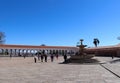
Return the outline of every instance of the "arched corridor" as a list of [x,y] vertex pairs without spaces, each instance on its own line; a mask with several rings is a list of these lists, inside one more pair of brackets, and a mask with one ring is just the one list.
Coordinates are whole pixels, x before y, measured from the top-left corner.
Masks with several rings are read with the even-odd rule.
[[23,45],[0,45],[0,56],[11,56],[9,55],[16,56],[24,56],[24,55],[28,56],[32,56],[39,52],[39,53],[52,54],[75,54],[78,50],[78,48],[77,47],[73,47],[61,46],[37,46]]

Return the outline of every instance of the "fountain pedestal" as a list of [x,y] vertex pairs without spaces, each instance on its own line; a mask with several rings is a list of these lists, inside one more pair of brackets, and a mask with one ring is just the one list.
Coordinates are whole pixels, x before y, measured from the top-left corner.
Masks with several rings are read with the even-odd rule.
[[76,46],[80,48],[79,49],[78,53],[77,53],[69,58],[68,61],[70,63],[89,63],[93,62],[92,57],[93,59],[94,55],[90,55],[89,53],[89,55],[84,52],[85,48],[87,45],[83,45],[83,39],[80,39],[80,45],[78,45]]

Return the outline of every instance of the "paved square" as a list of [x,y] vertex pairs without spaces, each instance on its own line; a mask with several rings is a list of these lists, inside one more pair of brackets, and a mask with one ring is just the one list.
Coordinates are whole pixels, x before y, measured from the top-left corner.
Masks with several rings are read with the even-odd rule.
[[60,56],[58,60],[56,59],[55,58],[54,62],[50,62],[50,58],[48,61],[49,62],[42,62],[38,61],[37,63],[34,63],[33,57],[26,57],[25,59],[22,57],[14,57],[10,59],[9,57],[0,57],[0,83],[120,83],[120,78],[117,77],[98,64],[90,64],[92,65],[84,64],[58,64],[63,61],[63,58],[61,57]]

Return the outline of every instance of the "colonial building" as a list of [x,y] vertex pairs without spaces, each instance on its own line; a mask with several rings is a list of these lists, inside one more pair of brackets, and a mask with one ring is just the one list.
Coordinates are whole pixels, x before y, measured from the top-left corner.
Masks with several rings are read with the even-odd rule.
[[[14,45],[0,44],[0,56],[11,56],[9,55],[16,56],[24,56],[22,55],[27,54],[27,56],[33,56],[34,54],[39,52],[40,53],[45,52],[43,53],[49,54],[53,53],[62,54],[71,54],[73,55],[80,50],[79,49],[78,47],[66,46],[40,46],[24,45]],[[116,56],[120,56],[120,44],[116,45],[110,46],[101,46],[97,47],[85,48],[85,53],[90,54],[95,54],[97,56],[112,56],[112,55]]]
[[120,44],[116,44],[118,45],[106,46],[102,46],[89,48],[86,49],[86,53],[91,54],[95,54],[97,56],[116,56],[120,57]]
[[54,53],[60,54],[64,53],[65,55],[65,53],[70,54],[75,54],[78,50],[78,48],[77,47],[63,46],[39,46],[25,45],[12,45],[0,44],[0,52],[1,56],[5,55],[4,56],[10,55],[15,56],[20,56],[26,54],[29,56],[30,56],[38,52],[42,53],[43,52],[47,54]]

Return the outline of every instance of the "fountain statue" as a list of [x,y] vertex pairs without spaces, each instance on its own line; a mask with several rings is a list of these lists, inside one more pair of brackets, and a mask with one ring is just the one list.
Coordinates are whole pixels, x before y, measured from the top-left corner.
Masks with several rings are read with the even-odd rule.
[[83,45],[83,41],[85,40],[81,39],[80,38],[80,43],[79,41],[77,47],[79,47],[79,51],[74,55],[71,56],[68,60],[68,62],[73,63],[90,63],[92,58],[95,56],[93,55],[87,54],[83,51],[85,51],[85,47],[88,45]]
[[[83,56],[84,54],[84,48],[88,45],[83,45],[83,39],[80,39],[80,45],[78,45],[76,46],[79,47],[79,53],[78,51],[79,54],[77,55]],[[79,44],[79,42],[77,43]]]

